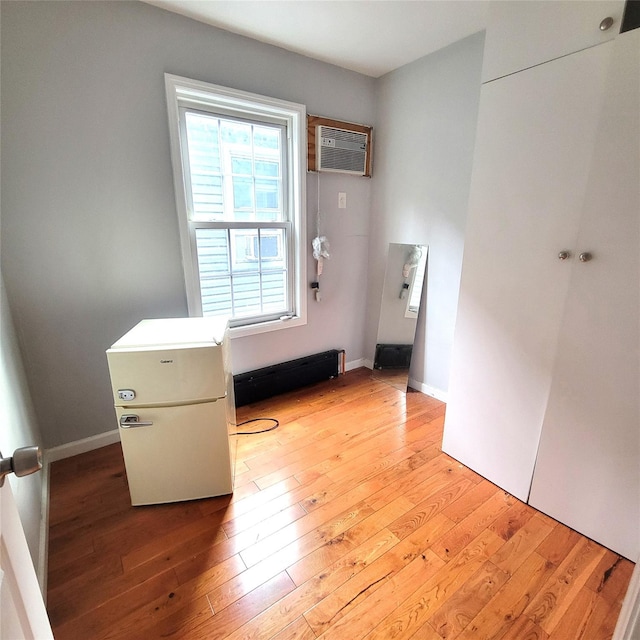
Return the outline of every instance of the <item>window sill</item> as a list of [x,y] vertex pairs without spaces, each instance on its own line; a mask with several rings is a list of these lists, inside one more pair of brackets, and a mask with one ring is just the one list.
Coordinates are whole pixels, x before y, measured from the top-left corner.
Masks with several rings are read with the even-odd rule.
[[302,326],[306,325],[306,318],[299,316],[294,316],[289,319],[283,320],[278,319],[273,321],[239,327],[232,327],[229,332],[231,339],[250,336],[288,328]]

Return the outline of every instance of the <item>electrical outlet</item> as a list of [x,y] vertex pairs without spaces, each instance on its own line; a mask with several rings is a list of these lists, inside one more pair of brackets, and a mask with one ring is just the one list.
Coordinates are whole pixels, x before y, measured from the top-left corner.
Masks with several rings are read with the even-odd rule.
[[338,195],[338,208],[341,209],[346,209],[347,207],[347,196],[346,192],[339,192]]

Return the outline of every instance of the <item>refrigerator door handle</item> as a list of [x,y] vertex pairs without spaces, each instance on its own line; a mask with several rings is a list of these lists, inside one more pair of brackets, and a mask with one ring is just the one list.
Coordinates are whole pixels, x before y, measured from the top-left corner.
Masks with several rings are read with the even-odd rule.
[[123,414],[120,418],[119,424],[121,428],[127,428],[149,426],[153,425],[153,422],[149,421],[140,421],[138,415],[134,414]]

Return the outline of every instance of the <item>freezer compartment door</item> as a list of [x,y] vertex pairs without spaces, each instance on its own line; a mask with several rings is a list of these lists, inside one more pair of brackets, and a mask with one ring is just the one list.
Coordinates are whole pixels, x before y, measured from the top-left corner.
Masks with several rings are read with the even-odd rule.
[[180,345],[199,346],[213,342],[221,344],[228,329],[228,317],[190,317],[183,318],[144,319],[123,336],[112,347],[117,349],[124,348],[169,347]]
[[126,427],[120,426],[122,417],[134,414],[131,409],[117,407],[116,411],[132,505],[157,504],[223,495],[232,493],[233,487],[226,400],[215,402],[148,409],[139,408],[134,412],[142,426],[138,426],[129,419]]
[[148,348],[134,349],[109,349],[107,355],[115,405],[132,407],[158,404],[171,405],[206,400],[223,397],[226,392],[226,381],[224,369],[225,354],[221,345],[211,345],[195,347],[177,347],[169,349]]

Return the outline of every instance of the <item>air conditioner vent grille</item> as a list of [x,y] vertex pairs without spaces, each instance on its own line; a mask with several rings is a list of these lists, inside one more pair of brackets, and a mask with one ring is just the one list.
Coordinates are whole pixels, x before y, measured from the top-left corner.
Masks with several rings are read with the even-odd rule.
[[353,131],[324,126],[318,126],[318,166],[321,171],[328,171],[345,172],[360,175],[366,175],[367,151],[367,134]]

